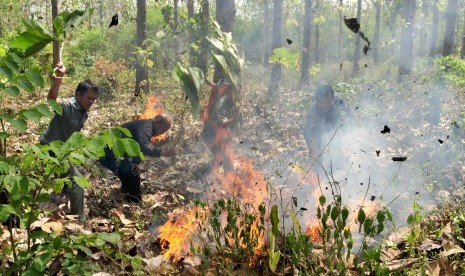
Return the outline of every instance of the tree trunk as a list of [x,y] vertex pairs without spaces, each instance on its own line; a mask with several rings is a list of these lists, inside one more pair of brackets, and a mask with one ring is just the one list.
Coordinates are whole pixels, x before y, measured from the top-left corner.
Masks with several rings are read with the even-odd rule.
[[[137,46],[145,49],[143,43],[146,39],[146,0],[137,0],[137,17],[136,21],[137,25],[137,31],[136,44]],[[134,96],[137,97],[140,95],[141,90],[147,94],[149,90],[149,85],[147,65],[143,64],[139,64],[136,60],[136,83]]]
[[339,3],[339,24],[338,43],[338,60],[342,65],[343,60],[342,53],[342,49],[343,31],[343,13],[342,15],[343,0],[340,0]]
[[103,20],[104,15],[103,14],[103,0],[100,0],[99,3],[99,24],[102,29],[104,27]]
[[[60,46],[58,41],[53,41],[52,48],[53,46],[53,66],[55,66],[59,61],[60,63],[60,55],[59,50]],[[51,0],[52,16],[52,23],[54,19],[58,14],[58,0]]]
[[465,19],[464,17],[464,22],[463,29],[462,38],[461,53],[461,58],[464,59],[465,57]]
[[270,39],[271,31],[271,19],[270,12],[271,0],[264,0],[263,3],[263,28],[262,32],[263,42],[263,63],[264,67],[269,67],[270,63],[269,62],[269,58],[271,54],[271,37]]
[[422,5],[422,15],[421,24],[419,24],[419,28],[420,26],[421,28],[419,35],[419,56],[423,58],[426,54],[427,25],[428,19],[427,21],[429,11],[428,0],[423,0]]
[[437,49],[436,48],[437,39],[438,27],[439,16],[438,5],[439,0],[434,0],[434,2],[432,8],[432,16],[433,14],[431,29],[431,31],[430,52],[429,53],[431,57],[435,57]]
[[179,6],[178,4],[179,0],[173,0],[173,28],[175,48],[175,61],[177,62],[179,58],[180,52],[180,44],[178,34],[178,30],[179,20],[178,16]]
[[309,85],[309,78],[310,56],[311,34],[311,11],[312,13],[311,7],[312,3],[311,0],[305,0],[305,8],[304,19],[303,26],[304,24],[303,39],[303,44],[301,54],[301,76],[299,86],[302,87]]
[[448,56],[453,54],[454,50],[454,41],[456,25],[458,9],[458,0],[449,0],[447,9],[446,18],[447,18],[445,31],[444,42],[444,48],[443,52],[444,56]]
[[[315,24],[315,36],[314,55],[315,62],[316,64],[320,63],[320,38],[319,34],[320,34],[319,24]],[[320,1],[322,0],[315,0],[315,15],[319,14],[320,10]]]
[[[354,76],[359,73],[359,68],[360,50],[360,35],[356,34],[356,39],[354,53],[353,69],[353,73],[352,73]],[[358,0],[357,3],[357,20],[360,25],[361,23],[361,0]]]
[[209,36],[210,24],[210,23],[209,0],[202,0],[201,4],[202,10],[202,19],[201,28],[202,36],[200,45],[201,49],[199,64],[199,68],[206,74],[208,74],[208,64],[210,52],[210,46],[208,41],[206,37]]
[[[273,30],[272,47],[273,51],[276,49],[281,47],[282,29],[282,12],[283,0],[274,0],[273,11]],[[281,78],[282,71],[282,67],[280,63],[273,64],[268,90],[268,95],[271,97],[275,96],[277,92],[279,83]]]
[[405,75],[410,75],[413,63],[413,39],[414,31],[415,15],[416,5],[415,0],[403,0],[403,9],[402,14],[406,24],[404,26],[401,31],[400,50],[398,65],[398,74],[397,81],[401,82]]
[[190,21],[193,20],[194,14],[194,0],[188,0],[187,3],[188,21],[187,25],[188,35],[187,33],[188,39],[188,43],[189,59],[191,64],[195,64],[195,53],[190,45],[194,42],[194,32],[193,23]]
[[[235,8],[234,0],[216,0],[216,19],[222,31],[231,33],[231,36],[234,32],[234,23],[236,11]],[[216,64],[215,66],[214,77],[213,79],[216,84],[220,79],[227,79],[222,73],[220,68]]]
[[375,4],[376,13],[375,18],[375,28],[373,42],[373,47],[372,45],[373,53],[373,61],[375,65],[379,63],[379,41],[380,21],[381,1],[376,1]]

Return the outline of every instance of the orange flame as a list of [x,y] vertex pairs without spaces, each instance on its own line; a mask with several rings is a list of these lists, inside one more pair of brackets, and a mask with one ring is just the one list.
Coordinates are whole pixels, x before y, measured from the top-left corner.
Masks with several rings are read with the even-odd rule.
[[162,242],[163,249],[167,249],[164,255],[167,258],[173,257],[178,258],[186,254],[189,250],[189,242],[197,227],[201,217],[205,215],[206,211],[198,207],[194,207],[188,210],[179,209],[171,214],[169,220],[165,224],[158,228],[160,235],[159,237]]
[[[161,108],[157,108],[157,98],[153,96],[148,96],[147,99],[147,103],[145,111],[139,117],[139,119],[151,119],[157,115],[162,114],[164,114],[164,110]],[[168,136],[168,132],[166,132],[162,134],[157,136],[153,136],[151,139],[151,143],[155,143],[166,140]]]
[[321,243],[323,242],[323,240],[321,236],[321,227],[318,222],[319,221],[315,221],[311,223],[310,223],[305,231],[308,236],[309,234],[310,239],[314,242]]

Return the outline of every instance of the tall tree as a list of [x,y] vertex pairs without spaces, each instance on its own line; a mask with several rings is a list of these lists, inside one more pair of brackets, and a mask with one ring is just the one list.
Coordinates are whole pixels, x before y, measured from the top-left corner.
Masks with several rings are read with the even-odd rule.
[[[322,22],[318,21],[320,22],[315,22],[315,35],[314,40],[315,38],[314,51],[314,55],[315,63],[320,63],[320,23]],[[315,0],[315,15],[318,14],[320,14],[320,1],[322,0]]]
[[[53,66],[55,66],[60,60],[60,49],[59,51],[60,46],[58,41],[53,41],[52,47],[53,49]],[[58,14],[58,0],[51,0],[52,16],[52,21]]]
[[262,31],[263,43],[263,65],[266,67],[270,66],[269,65],[269,58],[271,54],[271,37],[270,39],[271,33],[271,16],[270,14],[271,0],[265,0],[262,2],[263,12],[263,27]]
[[173,0],[173,25],[172,29],[173,29],[174,36],[175,42],[174,40],[175,46],[175,60],[178,60],[180,53],[180,44],[178,34],[179,16],[178,18],[179,8],[179,0]]
[[414,25],[415,21],[416,1],[414,0],[403,0],[402,12],[403,18],[405,23],[401,30],[400,51],[398,63],[398,74],[397,81],[401,82],[404,76],[410,74],[412,69],[413,61],[413,45]]
[[310,56],[311,34],[311,17],[312,9],[311,11],[312,0],[305,0],[305,8],[303,24],[304,25],[303,36],[303,45],[301,53],[301,76],[299,84],[300,87],[307,86],[309,83],[309,78]]
[[421,22],[419,25],[420,29],[419,36],[419,56],[421,57],[425,56],[426,52],[426,48],[427,28],[427,21],[429,10],[429,0],[423,0],[422,3],[422,13]]
[[461,58],[464,59],[465,57],[465,17],[463,23],[464,24],[463,27],[462,40],[461,44],[462,42],[461,49]]
[[[216,19],[220,27],[222,32],[228,32],[232,35],[234,31],[234,20],[236,12],[234,0],[216,0]],[[213,79],[215,83],[221,79],[225,79],[225,76],[223,76],[220,67],[215,66],[214,77]]]
[[199,64],[198,68],[199,67],[203,72],[208,73],[208,64],[210,53],[210,47],[208,39],[207,41],[207,36],[209,36],[210,32],[210,13],[209,0],[202,0],[201,5],[202,20],[201,25],[201,30],[202,36],[200,44],[201,50]]
[[[137,14],[136,25],[137,23],[136,29],[137,27],[136,34],[137,32],[136,41],[136,45],[144,50],[144,42],[146,39],[146,0],[137,0]],[[148,71],[146,65],[138,62],[136,58],[136,65],[135,63],[136,73],[136,79],[134,96],[136,97],[140,95],[141,90],[146,93],[148,93],[149,89]]]
[[343,0],[339,0],[339,20],[338,45],[338,62],[342,63],[343,59],[342,54],[342,48],[343,30],[343,15],[342,11],[343,7]]
[[429,55],[432,57],[436,55],[437,48],[436,50],[436,48],[438,28],[439,15],[438,6],[438,0],[434,0],[434,2],[432,6],[432,15],[431,34],[430,48]]
[[[273,30],[272,47],[273,51],[276,49],[281,47],[282,31],[282,20],[283,0],[274,0],[273,9]],[[282,73],[282,65],[278,62],[273,64],[270,80],[268,88],[268,96],[275,96],[277,92]]]
[[188,0],[187,3],[188,21],[187,28],[188,32],[189,58],[191,63],[195,65],[195,54],[193,48],[189,46],[194,42],[194,30],[193,26],[194,16],[194,0]]
[[[359,70],[360,49],[360,36],[358,35],[356,35],[356,39],[354,52],[353,65],[353,70],[352,74],[354,75],[358,74]],[[361,0],[358,0],[357,3],[357,21],[360,25],[361,23]]]
[[373,47],[372,45],[373,51],[373,60],[374,64],[378,64],[379,60],[379,41],[380,31],[381,11],[381,1],[377,0],[374,2],[375,10],[376,10],[375,15],[375,28],[373,40]]
[[444,40],[444,47],[443,52],[444,56],[448,56],[452,54],[453,54],[454,48],[454,41],[456,26],[458,10],[458,0],[449,0],[446,15],[446,24]]

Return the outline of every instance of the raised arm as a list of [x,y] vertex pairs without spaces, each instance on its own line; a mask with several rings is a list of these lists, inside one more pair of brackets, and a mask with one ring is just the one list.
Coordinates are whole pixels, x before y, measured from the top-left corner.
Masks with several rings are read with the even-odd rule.
[[54,70],[53,78],[53,82],[46,99],[57,100],[59,92],[60,87],[62,82],[62,79],[66,72],[66,68],[62,62],[59,62]]

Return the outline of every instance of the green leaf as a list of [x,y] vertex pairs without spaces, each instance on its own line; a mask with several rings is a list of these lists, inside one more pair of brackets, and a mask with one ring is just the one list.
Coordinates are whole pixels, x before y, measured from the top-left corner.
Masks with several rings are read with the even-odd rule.
[[20,68],[16,62],[14,60],[10,59],[7,58],[5,61],[5,65],[13,71],[17,72],[18,73],[20,72]]
[[44,87],[44,83],[45,83],[44,79],[41,74],[38,68],[33,68],[27,72],[27,75],[30,81],[31,81],[35,84],[40,87]]
[[87,179],[81,176],[73,176],[73,178],[77,185],[78,185],[83,188],[88,188],[90,185]]
[[348,208],[344,207],[342,211],[342,218],[344,222],[348,217],[349,213],[349,212]]
[[16,83],[18,87],[28,92],[33,92],[34,90],[34,88],[32,84],[27,77],[21,76],[19,76],[14,79],[15,85]]
[[88,256],[92,256],[92,252],[88,247],[81,245],[75,245],[75,247],[83,252]]
[[300,59],[300,52],[296,49],[284,47],[281,48],[276,48],[273,52],[269,59],[270,64],[271,63],[278,63],[293,70],[298,70],[299,66],[298,67],[298,63]]
[[4,45],[0,45],[0,58],[2,58],[7,54],[7,50]]
[[6,87],[4,83],[0,82],[0,90],[5,90],[5,86]]
[[56,101],[54,100],[48,99],[47,102],[57,114],[61,115],[62,113],[62,105]]
[[65,143],[65,144],[69,144],[71,147],[75,148],[79,148],[83,146],[84,142],[84,137],[82,133],[80,132],[74,132]]
[[382,224],[383,223],[385,219],[385,215],[383,211],[378,211],[377,214],[377,219],[378,223]]
[[52,258],[51,253],[43,253],[34,259],[33,264],[34,267],[37,271],[42,272],[44,271],[48,263]]
[[12,206],[8,204],[3,204],[5,205],[0,205],[0,221],[5,222],[11,214],[13,214],[17,215],[17,214],[15,210]]
[[27,129],[27,124],[25,120],[21,118],[18,118],[11,121],[11,123],[12,127],[21,132],[25,132]]
[[0,132],[0,139],[6,139],[10,136],[9,133],[5,132]]
[[54,179],[53,182],[53,191],[57,193],[61,192],[64,187],[64,183],[65,184],[63,179]]
[[121,235],[115,232],[111,232],[113,233],[100,233],[96,236],[99,236],[97,237],[107,242],[114,244],[118,243],[121,239]]
[[5,66],[0,66],[0,75],[2,75],[9,80],[13,79],[13,71],[9,68]]
[[19,87],[14,86],[10,86],[5,89],[5,90],[8,95],[15,97],[19,95],[20,91],[18,88]]
[[340,213],[339,208],[335,206],[335,207],[332,208],[331,213],[331,218],[333,221],[337,221],[336,220]]
[[326,202],[326,198],[324,196],[320,196],[319,198],[319,202],[322,207]]
[[272,232],[276,237],[279,235],[279,231],[278,227],[279,223],[278,213],[278,209],[276,205],[273,205],[271,211],[270,216],[272,227]]
[[62,244],[62,240],[61,236],[57,236],[53,241],[53,248],[56,250],[60,249],[60,248]]
[[33,20],[26,20],[24,22],[27,28],[24,32],[19,35],[10,43],[10,47],[17,49],[21,53],[22,57],[26,57],[30,56],[44,48],[47,44],[53,40],[53,36],[37,22]]
[[44,116],[44,117],[51,118],[54,114],[49,110],[48,106],[44,104],[41,104],[35,107],[35,108],[37,111],[38,112]]
[[22,111],[21,114],[22,115],[27,119],[32,121],[38,124],[40,123],[40,120],[42,116],[38,111],[33,108],[34,109],[30,109]]
[[200,97],[199,97],[203,83],[204,83],[205,78],[204,74],[202,70],[196,67],[192,67],[186,68],[182,67],[180,63],[177,63],[174,69],[175,71],[175,76],[178,82],[185,94],[191,105],[192,115],[193,113],[194,117],[198,116],[200,109]]
[[363,224],[365,220],[366,216],[364,211],[361,207],[358,213],[357,219],[359,223],[359,224]]
[[140,146],[135,140],[128,138],[123,140],[124,147],[127,154],[131,157],[138,157],[140,153]]
[[92,10],[91,9],[87,9],[85,10],[76,10],[68,14],[64,17],[65,24],[64,28],[64,32],[65,36],[69,35],[72,32],[80,25],[81,25],[83,21],[87,19],[90,15]]

